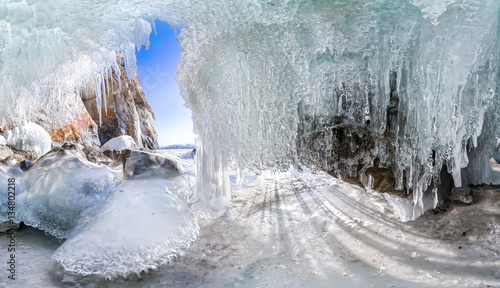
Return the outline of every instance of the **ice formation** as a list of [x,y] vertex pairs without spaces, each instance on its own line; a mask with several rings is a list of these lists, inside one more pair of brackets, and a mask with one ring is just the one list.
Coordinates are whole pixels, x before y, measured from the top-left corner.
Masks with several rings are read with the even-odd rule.
[[[9,187],[9,179],[17,177],[22,174],[22,171],[16,163],[13,161],[9,163],[0,163],[0,185],[3,185],[3,187]],[[14,212],[11,210],[9,210],[9,206],[13,207],[12,205],[8,205],[9,197],[8,193],[9,189],[6,188],[0,193],[0,228],[3,228],[7,225],[2,225],[1,223],[6,222],[11,222],[8,220],[12,219],[14,222],[18,223],[21,221],[14,221],[14,219],[10,218],[8,212]],[[14,191],[10,190],[12,192],[18,192],[20,187],[16,187],[18,191]],[[20,183],[16,183],[17,185]]]
[[49,133],[40,126],[29,121],[26,125],[9,130],[3,133],[7,145],[14,149],[31,151],[35,153],[38,158],[50,150],[52,145],[52,141]]
[[73,229],[83,213],[94,213],[98,211],[114,187],[121,182],[121,173],[112,170],[105,166],[95,164],[90,162],[78,155],[68,151],[51,152],[38,161],[33,168],[22,175],[18,181],[22,186],[18,189],[17,204],[18,218],[30,226],[36,227],[58,238],[67,238],[69,232]]
[[[65,98],[74,93],[76,87],[93,81],[97,96],[106,89],[107,67],[116,66],[115,51],[122,50],[126,56],[128,73],[134,75],[134,49],[147,44],[153,18],[183,27],[179,36],[183,50],[177,78],[187,104],[194,112],[195,131],[199,136],[197,193],[193,198],[194,206],[216,215],[222,214],[230,199],[227,167],[260,170],[271,167],[285,168],[305,162],[313,168],[357,174],[361,166],[367,168],[375,155],[395,173],[398,188],[406,187],[412,194],[409,216],[413,219],[442,200],[432,185],[438,185],[442,168],[452,174],[455,186],[468,185],[462,180],[471,179],[475,183],[489,182],[491,177],[482,173],[498,135],[499,109],[498,89],[499,37],[499,0],[432,1],[428,0],[299,1],[207,1],[203,0],[135,1],[11,1],[0,3],[0,107],[0,124],[5,125],[21,121],[43,104],[53,107],[63,106]],[[364,152],[347,159],[330,157],[339,130],[360,131],[346,147],[356,148],[355,138],[362,134],[371,140]],[[436,196],[430,205],[424,204],[424,193]]]
[[89,214],[82,218],[67,240],[54,254],[53,258],[63,265],[66,270],[83,275],[98,275],[109,278],[132,273],[140,273],[157,267],[170,261],[186,252],[190,245],[197,239],[199,229],[195,215],[191,210],[181,194],[176,194],[185,190],[179,183],[162,179],[149,178],[124,181],[107,200],[105,205],[98,215],[94,216]]
[[137,145],[132,137],[127,135],[123,135],[111,139],[107,142],[101,147],[101,151],[121,151],[127,149],[132,149],[137,148]]

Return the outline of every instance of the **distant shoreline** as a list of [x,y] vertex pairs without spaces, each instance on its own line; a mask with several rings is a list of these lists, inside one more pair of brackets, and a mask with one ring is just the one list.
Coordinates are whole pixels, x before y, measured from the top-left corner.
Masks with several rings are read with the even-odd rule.
[[196,146],[193,144],[174,144],[172,145],[162,146],[161,149],[195,149]]

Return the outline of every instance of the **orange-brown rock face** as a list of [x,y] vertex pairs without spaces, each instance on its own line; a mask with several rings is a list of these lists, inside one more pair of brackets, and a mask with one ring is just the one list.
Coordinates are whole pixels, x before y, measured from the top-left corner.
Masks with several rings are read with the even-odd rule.
[[106,83],[107,87],[105,95],[105,104],[103,98],[101,101],[101,119],[99,119],[97,100],[93,87],[89,85],[82,93],[82,99],[85,106],[89,112],[91,118],[98,124],[99,134],[99,138],[102,144],[115,137],[123,135],[128,135],[134,138],[137,144],[152,149],[158,149],[157,134],[155,128],[155,120],[154,113],[142,89],[138,78],[133,79],[129,79],[124,68],[123,62],[121,62],[119,74],[113,69],[109,78]]
[[[83,88],[80,93],[69,94],[60,100],[48,101],[32,114],[27,116],[25,121],[31,121],[43,127],[51,136],[53,142],[79,142],[88,146],[100,146],[112,138],[123,135],[128,135],[133,137],[139,147],[146,147],[152,149],[158,149],[157,135],[155,127],[155,118],[154,113],[142,89],[139,78],[129,79],[125,69],[123,58],[118,54],[118,72],[112,68],[105,87],[105,102],[102,98],[100,120],[94,85],[90,84]],[[26,123],[13,121],[6,126],[0,126],[0,133],[23,125]]]
[[[80,97],[75,94],[73,95],[68,95],[64,105],[51,103],[40,109],[29,115],[27,120],[36,123],[45,129],[50,135],[53,142],[79,142],[88,146],[92,146],[99,145],[97,137],[97,125],[89,114]],[[13,122],[8,126],[0,127],[0,133],[18,127],[23,126],[26,122]]]
[[82,111],[82,113],[76,116],[74,120],[62,126],[56,126],[52,125],[48,127],[44,127],[51,136],[53,142],[58,142],[73,141],[77,141],[81,139],[82,134],[89,130],[95,133],[97,132],[96,125],[95,123],[87,111]]

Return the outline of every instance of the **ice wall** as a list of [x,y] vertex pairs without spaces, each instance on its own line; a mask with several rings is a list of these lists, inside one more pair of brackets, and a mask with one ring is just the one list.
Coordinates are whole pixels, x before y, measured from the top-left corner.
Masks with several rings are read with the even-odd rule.
[[[73,93],[74,87],[93,80],[97,93],[105,90],[106,66],[115,65],[115,50],[125,51],[130,72],[134,69],[133,49],[147,43],[149,33],[154,30],[149,21],[158,19],[183,28],[180,34],[184,51],[177,78],[187,104],[194,112],[195,131],[200,135],[198,193],[191,200],[215,214],[221,214],[230,199],[225,171],[227,167],[262,169],[270,167],[286,168],[305,159],[319,168],[329,170],[336,167],[318,151],[333,146],[332,137],[323,137],[315,149],[300,144],[313,134],[338,120],[350,127],[364,126],[376,144],[370,153],[390,162],[401,187],[404,169],[408,186],[413,192],[413,205],[423,206],[423,194],[445,165],[453,175],[455,186],[462,186],[461,169],[469,164],[468,152],[490,149],[477,146],[497,134],[499,37],[498,24],[500,3],[495,0],[432,1],[428,0],[394,1],[373,0],[213,1],[133,1],[59,1],[14,0],[0,2],[0,124],[5,125],[13,121],[23,121],[29,111],[40,105],[63,106],[65,95]],[[390,104],[397,113],[388,114]],[[391,134],[390,139],[378,140],[387,134]],[[481,134],[491,135],[478,142]],[[484,123],[485,115],[491,115],[488,123]],[[362,164],[368,165],[366,158],[360,157]]]

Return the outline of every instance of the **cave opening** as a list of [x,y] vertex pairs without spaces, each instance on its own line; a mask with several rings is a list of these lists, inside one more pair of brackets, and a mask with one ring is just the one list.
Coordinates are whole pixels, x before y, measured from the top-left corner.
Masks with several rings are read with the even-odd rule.
[[154,23],[154,31],[150,36],[147,48],[143,46],[136,51],[138,74],[142,88],[154,112],[156,123],[156,131],[158,134],[158,142],[160,147],[173,146],[193,146],[195,139],[193,132],[193,126],[191,110],[185,107],[184,100],[181,95],[176,79],[177,64],[181,61],[181,55],[182,51],[178,37],[178,30],[164,22],[156,20]]

